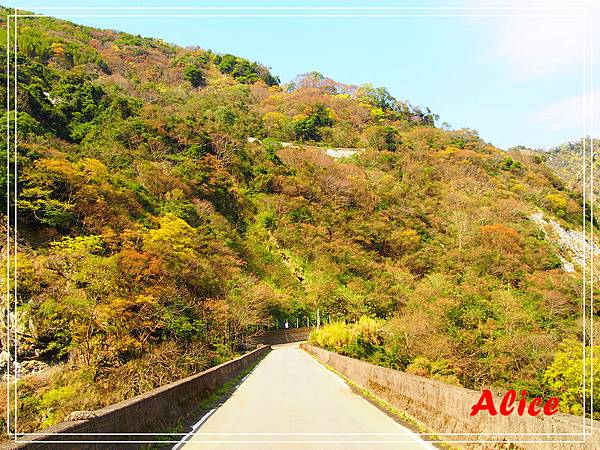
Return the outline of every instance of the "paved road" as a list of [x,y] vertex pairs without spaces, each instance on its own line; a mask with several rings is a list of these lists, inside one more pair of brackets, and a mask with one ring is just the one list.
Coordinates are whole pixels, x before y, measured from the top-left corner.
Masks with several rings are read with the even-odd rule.
[[235,449],[285,449],[289,448],[306,449],[434,449],[432,445],[421,440],[419,436],[401,425],[360,396],[355,394],[343,380],[320,364],[295,344],[288,344],[275,347],[242,383],[229,399],[202,419],[194,434],[188,437],[184,444],[175,447],[189,450],[196,448]]

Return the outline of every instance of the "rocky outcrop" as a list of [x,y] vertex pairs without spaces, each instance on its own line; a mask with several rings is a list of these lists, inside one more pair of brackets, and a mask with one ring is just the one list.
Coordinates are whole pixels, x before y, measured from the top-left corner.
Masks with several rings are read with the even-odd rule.
[[557,242],[564,253],[562,258],[563,262],[563,268],[567,271],[574,271],[574,265],[564,258],[566,256],[575,264],[582,268],[588,265],[592,255],[600,262],[600,248],[596,243],[592,241],[590,236],[583,233],[583,231],[563,228],[559,223],[551,219],[546,220],[541,212],[536,212],[530,216],[531,220],[535,222],[544,232],[547,238]]

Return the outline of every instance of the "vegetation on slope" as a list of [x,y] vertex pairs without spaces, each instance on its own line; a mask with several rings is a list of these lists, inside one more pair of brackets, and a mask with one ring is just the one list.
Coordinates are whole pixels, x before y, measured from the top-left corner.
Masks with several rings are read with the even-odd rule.
[[[482,141],[472,130],[445,131],[434,127],[433,113],[394,99],[385,88],[343,85],[312,71],[283,87],[265,66],[230,55],[221,55],[197,48],[184,49],[156,40],[44,18],[24,18],[19,26],[18,80],[18,203],[19,227],[18,314],[8,314],[19,326],[19,361],[46,363],[50,368],[19,379],[19,431],[31,431],[55,423],[74,410],[90,410],[126,398],[225,360],[241,349],[246,336],[275,319],[315,318],[316,311],[332,320],[385,322],[385,352],[376,352],[378,362],[407,371],[421,360],[442,368],[447,379],[465,386],[528,386],[534,393],[544,389],[544,374],[565,337],[581,340],[581,277],[561,270],[560,251],[528,217],[539,209],[569,227],[581,227],[581,194],[565,188],[551,171],[530,155],[511,156]],[[365,148],[351,158],[335,160],[323,153],[326,146]],[[0,70],[2,96],[6,85],[5,70]]]
[[595,203],[600,197],[600,168],[595,157],[592,163],[590,155],[596,152],[600,145],[600,140],[596,139],[592,139],[588,138],[565,143],[547,150],[533,150],[523,147],[516,147],[513,151],[523,151],[528,153],[532,153],[543,161],[545,165],[551,168],[559,177],[568,189],[581,192],[584,184],[584,173],[583,166],[585,158],[585,174],[586,192],[589,194],[593,190]]

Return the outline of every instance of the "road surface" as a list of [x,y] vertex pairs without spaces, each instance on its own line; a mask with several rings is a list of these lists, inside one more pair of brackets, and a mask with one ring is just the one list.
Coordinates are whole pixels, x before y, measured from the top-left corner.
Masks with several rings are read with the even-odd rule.
[[195,430],[173,449],[184,449],[212,448],[221,449],[285,449],[289,448],[306,449],[435,449],[432,445],[424,441],[415,433],[401,425],[362,397],[354,393],[342,379],[327,369],[298,347],[298,343],[276,346],[256,367],[225,402],[206,415],[194,426]]

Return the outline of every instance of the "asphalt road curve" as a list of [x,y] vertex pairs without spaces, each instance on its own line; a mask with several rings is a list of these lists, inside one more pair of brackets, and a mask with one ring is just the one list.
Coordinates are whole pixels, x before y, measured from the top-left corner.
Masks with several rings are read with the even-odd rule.
[[355,393],[342,379],[319,363],[295,344],[286,344],[275,347],[240,384],[233,394],[224,403],[207,414],[194,426],[195,430],[173,449],[196,449],[200,448],[223,449],[360,449],[435,449],[431,444],[423,441],[419,436]]

